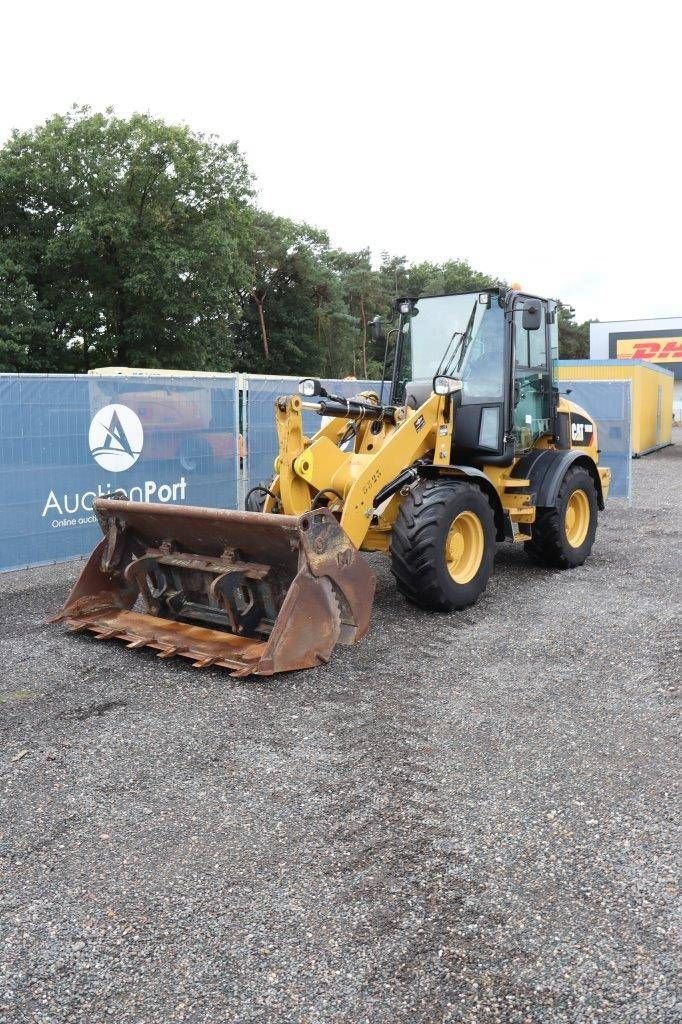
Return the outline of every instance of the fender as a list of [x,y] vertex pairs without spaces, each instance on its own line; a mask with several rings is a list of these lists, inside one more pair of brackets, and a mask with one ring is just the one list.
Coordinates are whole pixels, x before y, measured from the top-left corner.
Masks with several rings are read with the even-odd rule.
[[598,508],[604,510],[604,501],[601,480],[594,460],[589,456],[575,449],[564,450],[544,449],[536,449],[521,457],[511,472],[512,477],[530,479],[530,491],[535,495],[535,505],[539,508],[550,508],[555,506],[560,487],[567,470],[574,465],[584,466],[592,477],[596,488]]

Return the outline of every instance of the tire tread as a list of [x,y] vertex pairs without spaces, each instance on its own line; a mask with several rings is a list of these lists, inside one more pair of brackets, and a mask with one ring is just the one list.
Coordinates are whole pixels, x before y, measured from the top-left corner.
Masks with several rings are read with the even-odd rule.
[[[593,544],[596,527],[597,492],[591,474],[582,466],[575,466],[568,470],[559,489],[556,506],[538,509],[532,528],[531,540],[524,544],[526,552],[536,563],[555,568],[564,569],[574,567],[583,563],[589,555]],[[593,520],[588,531],[588,536],[576,555],[567,554],[567,548],[564,542],[564,534],[561,518],[564,500],[576,487],[577,481],[588,495],[593,516]]]
[[[427,609],[445,611],[466,607],[475,602],[487,583],[493,561],[495,531],[493,510],[485,493],[472,483],[437,480],[418,484],[404,500],[392,531],[390,546],[391,568],[398,590],[411,602]],[[462,586],[460,595],[456,601],[446,593],[438,574],[437,559],[441,558],[439,536],[444,516],[448,515],[448,506],[452,500],[454,487],[458,496],[464,497],[482,519],[489,551],[484,552],[482,585],[478,588],[469,585]]]

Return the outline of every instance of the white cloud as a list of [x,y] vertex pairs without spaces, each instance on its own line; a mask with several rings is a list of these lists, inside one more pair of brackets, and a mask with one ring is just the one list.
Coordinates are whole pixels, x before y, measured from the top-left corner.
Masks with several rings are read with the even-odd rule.
[[490,2],[484,6],[437,2],[330,2],[190,3],[28,3],[3,11],[4,56],[0,72],[0,138],[14,127],[27,128],[76,101],[100,108],[112,104],[124,115],[138,108],[240,142],[258,179],[261,202],[272,210],[328,228],[334,244],[404,254],[412,260],[466,258],[475,266],[573,303],[580,317],[621,318],[682,313],[678,250],[681,231],[678,48],[674,4]]

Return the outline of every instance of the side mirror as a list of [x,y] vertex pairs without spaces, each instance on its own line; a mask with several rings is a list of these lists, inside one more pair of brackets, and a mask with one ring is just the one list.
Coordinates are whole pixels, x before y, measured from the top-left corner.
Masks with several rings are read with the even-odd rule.
[[478,300],[479,304],[483,305],[487,309],[491,309],[491,296],[489,292],[480,292]]
[[523,307],[522,328],[525,331],[534,331],[540,328],[542,321],[542,304],[536,300],[526,300]]
[[380,316],[375,316],[370,322],[370,332],[372,341],[378,344],[387,341],[383,330],[382,320]]
[[518,404],[521,397],[521,389],[519,381],[514,381],[514,388],[513,403],[515,408]]

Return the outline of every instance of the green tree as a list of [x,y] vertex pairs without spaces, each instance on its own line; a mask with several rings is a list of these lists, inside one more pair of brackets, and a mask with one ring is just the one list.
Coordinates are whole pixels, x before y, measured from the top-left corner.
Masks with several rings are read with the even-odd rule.
[[496,278],[473,269],[466,260],[451,260],[439,265],[424,263],[411,267],[408,272],[408,284],[415,294],[448,294],[462,292],[471,292],[481,289],[502,286],[503,282]]
[[347,340],[339,347],[340,339],[352,329],[352,317],[344,302],[339,278],[329,248],[329,239],[324,231],[258,210],[254,216],[251,237],[251,277],[248,287],[242,291],[242,315],[236,330],[237,369],[267,373],[335,375],[344,372],[351,361]]
[[[107,364],[215,369],[302,375],[379,377],[384,357],[383,344],[373,342],[368,323],[377,314],[391,322],[396,297],[470,291],[503,283],[460,260],[408,264],[406,257],[384,254],[375,270],[368,248],[353,253],[331,248],[326,231],[252,208],[252,178],[236,144],[227,145],[141,114],[125,119],[76,107],[29,132],[15,132],[0,152],[0,371],[80,371]],[[571,358],[587,356],[589,324],[576,324],[573,308],[562,304],[559,313],[560,353]]]
[[410,265],[404,257],[391,257],[384,252],[379,273],[382,280],[384,292],[389,300],[403,295],[410,296],[447,294],[471,291],[481,288],[501,286],[503,282],[498,279],[474,269],[464,260],[451,260],[441,264],[435,264],[427,261]]
[[334,251],[329,254],[329,263],[338,282],[337,289],[347,311],[345,319],[338,322],[337,349],[344,359],[347,373],[366,379],[378,376],[381,371],[381,362],[374,357],[370,335],[369,322],[376,315],[385,315],[390,305],[390,299],[386,294],[380,274],[372,268],[370,251],[366,249],[356,252]]
[[239,293],[251,279],[247,250],[251,216],[251,176],[236,144],[227,145],[138,113],[127,119],[75,107],[67,116],[55,116],[31,132],[15,132],[0,152],[0,269],[20,298],[18,314],[6,299],[0,307],[0,339],[3,364],[7,369],[87,370],[90,366],[112,364],[224,369],[231,365],[233,326],[239,314]]
[[589,321],[578,324],[575,318],[575,311],[573,307],[563,303],[559,303],[558,312],[559,357],[563,359],[584,359],[589,358]]
[[0,372],[48,372],[59,359],[59,343],[54,340],[54,323],[43,309],[34,290],[25,275],[21,267],[8,258],[0,256]]

